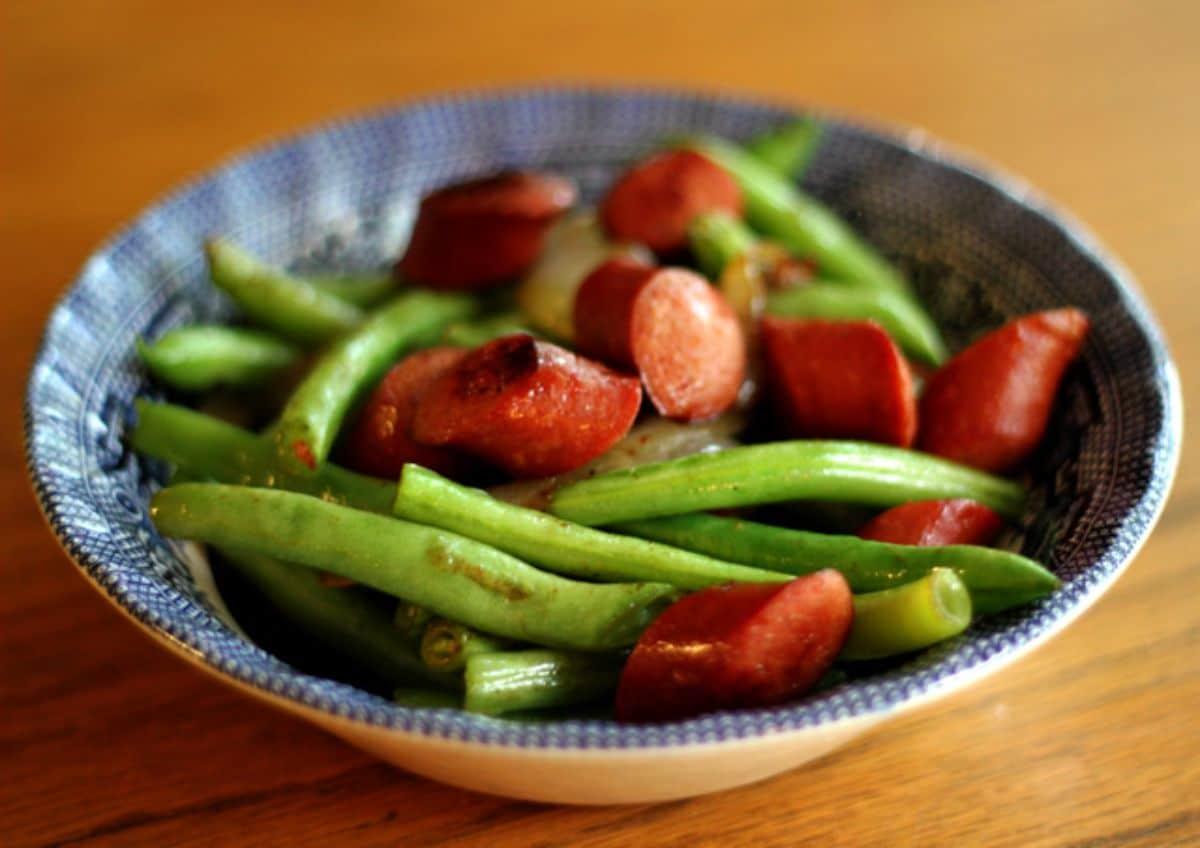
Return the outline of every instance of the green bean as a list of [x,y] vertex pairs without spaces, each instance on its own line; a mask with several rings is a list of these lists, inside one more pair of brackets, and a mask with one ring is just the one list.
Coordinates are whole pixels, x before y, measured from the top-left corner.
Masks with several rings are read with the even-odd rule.
[[368,309],[376,307],[394,295],[398,286],[396,279],[386,271],[378,272],[351,272],[332,274],[307,274],[295,276],[322,292],[361,309]]
[[596,525],[691,512],[794,500],[829,500],[885,507],[916,500],[966,498],[979,501],[1010,519],[1021,512],[1025,493],[1018,484],[930,455],[879,444],[847,441],[799,440],[740,447],[607,473],[562,487],[551,498],[550,512],[581,524]]
[[390,514],[396,488],[392,482],[357,474],[327,462],[312,473],[294,474],[281,467],[270,441],[212,417],[183,407],[139,399],[134,402],[138,420],[128,439],[135,451],[172,464],[182,474],[193,479],[214,480],[218,482],[290,490],[316,496],[325,500],[379,513]]
[[186,391],[203,391],[217,386],[246,387],[257,385],[295,364],[300,359],[300,350],[266,333],[247,329],[222,326],[194,325],[172,329],[153,343],[137,340],[137,351],[151,373],[164,383]]
[[729,582],[777,582],[787,579],[780,574],[721,561],[669,546],[604,532],[559,519],[542,512],[503,502],[480,490],[463,487],[423,467],[411,464],[405,465],[397,487],[395,514],[405,519],[446,529],[495,547],[555,572],[591,580],[608,581],[658,581],[686,589],[697,589]]
[[972,613],[971,597],[963,583],[952,570],[937,568],[921,579],[898,587],[854,597],[854,618],[848,638],[839,656],[843,660],[877,659],[916,651],[958,635],[971,623]]
[[1057,577],[1034,561],[1010,551],[967,545],[932,547],[901,545],[866,540],[851,536],[816,533],[703,514],[695,514],[617,524],[615,530],[716,557],[794,575],[803,575],[829,566],[842,572],[854,593],[879,591],[911,582],[938,568],[952,569],[969,589],[976,611],[985,615],[1042,598],[1061,585]]
[[237,549],[222,547],[219,552],[223,558],[251,583],[285,616],[305,632],[369,672],[380,681],[395,685],[417,681],[448,689],[461,688],[461,682],[456,677],[427,666],[414,646],[394,628],[386,613],[368,593],[356,588],[332,589],[322,585],[318,573],[308,568]]
[[517,711],[532,710],[586,703],[614,691],[618,682],[622,663],[617,656],[593,655],[544,650],[527,650],[511,652],[486,653],[471,657],[467,663],[464,679],[466,689],[464,708],[469,711],[495,715]]
[[283,466],[298,471],[305,466],[312,470],[325,461],[345,416],[358,398],[373,386],[406,348],[437,337],[446,323],[470,313],[474,303],[466,296],[414,291],[399,297],[374,313],[353,332],[341,338],[324,354],[290,398],[271,432]]
[[756,236],[741,220],[725,212],[711,212],[697,216],[688,227],[689,246],[701,271],[712,280],[718,280],[727,264],[753,246],[757,241]]
[[451,533],[334,504],[297,493],[206,483],[172,486],[158,492],[151,501],[151,517],[163,535],[243,549],[325,570],[426,607],[435,613],[497,635],[554,647],[599,651],[630,645],[677,592],[662,584],[586,584],[547,574],[495,549]]
[[393,701],[400,706],[412,708],[439,709],[458,709],[462,707],[462,698],[458,695],[443,691],[404,687],[393,691]]
[[870,290],[847,287],[839,284],[817,282],[809,285],[772,293],[767,300],[766,313],[776,316],[814,318],[838,320],[874,320],[882,326],[905,352],[915,358],[932,365],[939,365],[947,358],[947,352],[938,330],[924,310],[916,307],[911,299],[886,290]]
[[448,345],[473,348],[503,336],[521,333],[536,335],[524,322],[519,312],[505,312],[500,314],[484,317],[474,321],[462,321],[449,324],[442,335],[441,342]]
[[751,226],[780,243],[797,255],[814,258],[824,274],[863,287],[909,294],[908,284],[896,270],[834,213],[737,145],[716,136],[689,140],[687,146],[708,157],[727,170],[741,186],[745,200],[745,216]]
[[804,118],[786,124],[756,137],[747,144],[748,152],[779,175],[798,182],[806,170],[824,133],[824,124],[812,118]]
[[421,606],[405,601],[400,601],[397,605],[393,617],[393,624],[396,630],[400,633],[413,645],[419,646],[422,640],[425,629],[428,624],[433,618],[433,614]]
[[420,643],[420,657],[427,667],[435,671],[451,672],[463,670],[470,656],[503,650],[510,644],[505,640],[497,639],[467,626],[442,618],[435,617],[427,625]]
[[253,322],[294,342],[309,347],[318,346],[350,330],[363,319],[363,311],[331,294],[321,291],[305,281],[264,263],[227,240],[211,239],[205,247],[213,282],[230,296]]

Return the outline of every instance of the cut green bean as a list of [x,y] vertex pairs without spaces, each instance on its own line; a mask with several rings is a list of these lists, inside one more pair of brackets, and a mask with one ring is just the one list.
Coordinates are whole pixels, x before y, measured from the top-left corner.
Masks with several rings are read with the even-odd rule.
[[701,271],[712,280],[719,279],[726,265],[752,247],[758,240],[754,233],[739,219],[725,212],[712,212],[697,216],[688,228],[688,236],[690,249]]
[[326,343],[356,326],[364,317],[361,310],[331,294],[327,294],[305,281],[266,264],[226,239],[212,239],[204,245],[213,282],[230,296],[254,323],[301,345],[312,347]]
[[459,623],[436,617],[427,624],[420,645],[420,657],[427,667],[435,671],[450,672],[462,670],[471,656],[504,650],[511,644],[506,640],[498,639]]
[[293,565],[243,550],[221,547],[221,557],[258,589],[282,614],[304,632],[362,668],[380,681],[393,685],[417,682],[447,689],[462,688],[458,677],[427,666],[413,645],[394,628],[384,609],[363,590],[354,588],[332,589],[322,585],[318,572],[303,566]]
[[796,181],[802,178],[819,144],[824,132],[823,122],[810,118],[804,118],[786,124],[756,137],[747,144],[747,151],[764,164],[783,177]]
[[393,691],[393,700],[398,706],[413,708],[438,709],[460,709],[462,705],[462,697],[455,694],[443,691],[404,687]]
[[728,171],[741,186],[745,201],[745,216],[751,226],[780,243],[797,255],[816,259],[823,274],[860,286],[909,294],[909,286],[902,276],[872,247],[831,211],[737,145],[716,136],[689,140],[685,145],[710,158]]
[[266,333],[248,329],[223,326],[194,325],[171,330],[152,343],[137,340],[137,349],[141,358],[153,375],[164,383],[186,391],[203,391],[219,386],[242,388],[258,385],[297,363],[302,355],[297,348]]
[[630,645],[678,592],[663,584],[589,584],[568,580],[540,571],[500,551],[452,533],[333,504],[309,496],[265,489],[207,483],[172,486],[158,492],[151,501],[151,517],[163,535],[241,549],[329,571],[420,605],[440,615],[500,636],[555,647],[599,651]]
[[817,533],[704,514],[694,514],[617,524],[615,530],[726,560],[798,576],[831,566],[841,572],[855,593],[880,591],[917,580],[939,567],[953,570],[968,587],[977,613],[986,614],[1018,606],[1048,595],[1061,584],[1056,576],[1034,561],[1010,551],[967,545],[928,547],[892,544],[861,539],[852,536]]
[[616,691],[622,664],[619,657],[543,650],[488,653],[473,656],[468,660],[464,677],[466,690],[464,708],[469,711],[495,715],[513,712],[584,704]]
[[848,638],[839,656],[842,660],[863,660],[884,658],[923,649],[962,633],[972,621],[972,603],[967,588],[952,570],[937,568],[919,580],[895,588],[854,597],[854,618]]
[[721,561],[673,547],[592,529],[531,509],[503,502],[480,490],[463,487],[423,467],[405,464],[398,486],[394,514],[408,520],[449,530],[495,547],[550,570],[575,577],[603,581],[656,581],[691,590],[729,582],[779,582],[788,578],[777,573]]
[[374,308],[393,296],[399,286],[395,278],[389,272],[352,272],[336,274],[307,274],[294,276],[326,294],[332,295],[342,301],[362,309]]
[[869,290],[850,287],[835,283],[816,282],[809,285],[772,293],[767,300],[766,312],[774,316],[812,318],[835,320],[873,320],[880,324],[904,351],[913,358],[932,365],[939,365],[947,358],[947,352],[938,330],[924,310],[916,307],[911,299],[886,290]]
[[322,356],[286,404],[272,433],[282,463],[293,470],[314,469],[325,461],[346,415],[356,401],[377,382],[405,349],[436,338],[448,322],[466,316],[474,309],[473,301],[468,296],[439,294],[425,291],[413,291],[399,297],[374,313],[353,332],[341,338]]
[[474,321],[458,321],[448,325],[442,335],[441,342],[448,345],[472,348],[479,346],[500,337],[520,333],[536,335],[525,323],[519,312],[506,312],[501,314],[484,317]]
[[134,402],[138,420],[129,436],[130,445],[139,453],[170,463],[186,478],[296,491],[356,508],[390,515],[396,489],[393,482],[358,474],[326,462],[313,473],[294,474],[281,467],[270,440],[185,407],[139,399]]
[[1025,493],[1019,484],[930,455],[873,443],[846,441],[799,440],[740,447],[607,473],[562,487],[551,498],[550,511],[562,518],[593,526],[660,516],[794,500],[828,500],[886,507],[917,500],[963,498],[979,501],[1009,519],[1021,513]]

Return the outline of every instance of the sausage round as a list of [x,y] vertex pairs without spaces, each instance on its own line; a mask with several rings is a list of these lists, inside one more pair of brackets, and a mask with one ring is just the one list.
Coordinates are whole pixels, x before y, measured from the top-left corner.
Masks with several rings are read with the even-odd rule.
[[701,420],[716,416],[734,404],[746,373],[746,343],[738,318],[723,296],[700,275],[685,269],[655,267],[626,259],[614,259],[601,265],[584,280],[576,297],[574,312],[577,345],[581,351],[619,368],[636,370],[654,407],[665,417],[685,421]]
[[1091,323],[1079,309],[1067,308],[1031,314],[1017,319],[988,334],[955,356],[928,380],[921,401],[921,429],[919,443],[921,449],[989,472],[1008,472],[1027,459],[1044,435],[1056,394],[1065,371],[1079,353]]
[[761,336],[770,394],[788,437],[860,439],[907,447],[913,444],[917,428],[916,403],[909,366],[888,334],[876,322],[787,319],[768,316],[761,320]]
[[998,514],[983,504],[968,499],[954,499],[913,502],[887,509],[858,530],[859,537],[869,540],[899,544],[925,546],[939,546],[963,544],[974,545],[988,545],[1003,527],[1003,520]]
[[827,569],[781,584],[739,584],[711,588],[689,595],[667,608],[644,632],[622,671],[615,702],[618,721],[645,722],[677,720],[720,709],[769,706],[794,698],[812,687],[832,664],[846,640],[854,614],[851,590],[841,573]]
[[523,333],[497,339],[475,350],[434,381],[419,400],[413,422],[413,436],[424,444],[456,447],[496,465],[516,477],[538,477],[564,473],[604,453],[632,427],[642,399],[638,381]]
[[573,181],[554,175],[517,171],[452,185],[433,192],[422,200],[408,247],[395,270],[403,280],[442,290],[479,290],[515,279],[540,255],[546,229],[576,200],[577,192]]
[[343,460],[349,467],[367,474],[392,479],[398,478],[405,462],[417,463],[454,478],[461,478],[469,469],[471,464],[468,458],[452,450],[420,444],[412,438],[411,428],[418,400],[432,382],[459,362],[468,353],[464,348],[436,347],[415,352],[394,366],[372,392],[344,439]]
[[687,247],[688,228],[695,217],[703,213],[721,210],[740,217],[743,207],[742,193],[738,184],[724,169],[699,153],[688,150],[674,150],[658,154],[626,171],[613,186],[602,202],[600,211],[603,224],[613,238],[643,243],[658,253],[672,253]]

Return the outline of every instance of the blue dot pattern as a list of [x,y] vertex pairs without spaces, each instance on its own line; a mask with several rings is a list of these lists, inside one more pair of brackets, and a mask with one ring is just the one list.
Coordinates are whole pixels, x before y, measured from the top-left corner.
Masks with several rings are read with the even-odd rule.
[[732,98],[646,90],[557,89],[457,97],[425,102],[327,126],[238,158],[160,201],[98,251],[52,313],[30,377],[25,409],[27,462],[41,507],[66,550],[93,581],[129,613],[232,678],[332,714],[417,734],[484,743],[553,749],[642,748],[746,739],[890,711],[985,671],[1062,626],[1110,585],[1151,529],[1166,495],[1178,456],[1180,404],[1175,373],[1160,335],[1128,275],[1078,226],[1014,179],[997,176],[915,132],[900,136],[827,117],[829,128],[804,186],[839,212],[906,271],[956,348],[1013,315],[1070,303],[1084,308],[1095,322],[1081,362],[1070,373],[1055,410],[1052,434],[1033,463],[1031,504],[1007,544],[1047,563],[1065,581],[1061,590],[1042,602],[979,622],[964,635],[892,669],[774,709],[735,711],[647,728],[591,719],[531,725],[446,710],[403,708],[353,687],[301,673],[251,643],[221,620],[189,570],[179,545],[158,535],[148,519],[147,502],[164,469],[127,451],[123,443],[135,396],[153,392],[134,354],[134,340],[183,323],[226,319],[232,306],[207,283],[199,243],[210,234],[226,234],[273,262],[295,267],[383,267],[402,250],[420,194],[442,183],[516,165],[573,174],[587,200],[595,200],[618,171],[667,136],[706,130],[741,139],[795,117],[794,111]]

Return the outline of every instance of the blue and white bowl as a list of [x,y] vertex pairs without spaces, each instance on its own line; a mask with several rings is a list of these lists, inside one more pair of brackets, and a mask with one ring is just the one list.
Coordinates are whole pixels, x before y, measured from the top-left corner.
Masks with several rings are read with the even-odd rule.
[[727,712],[660,726],[625,726],[597,719],[525,724],[446,710],[404,708],[355,687],[305,674],[247,640],[228,614],[199,550],[158,536],[146,508],[162,469],[139,459],[123,445],[134,398],[149,389],[133,343],[174,325],[226,318],[232,308],[207,281],[200,244],[208,234],[226,234],[272,261],[296,267],[383,265],[403,248],[419,196],[438,184],[511,166],[551,169],[576,176],[586,199],[595,199],[621,168],[669,135],[700,129],[742,139],[795,116],[791,110],[726,97],[628,90],[529,90],[430,101],[331,125],[238,158],[155,204],[96,253],[52,313],[29,381],[25,415],[28,465],[40,505],[62,544],[96,588],[168,648],[238,689],[290,711],[406,769],[460,786],[520,798],[569,803],[645,802],[694,795],[755,781],[821,755],[890,716],[944,695],[994,672],[1059,631],[1109,588],[1146,539],[1165,501],[1179,452],[1181,404],[1176,374],[1156,325],[1130,276],[1084,230],[1012,178],[997,176],[917,133],[896,136],[833,120],[804,184],[906,269],[955,348],[1011,316],[1068,303],[1085,309],[1093,321],[1092,335],[1060,394],[1050,436],[1033,466],[1031,504],[1010,544],[1054,569],[1063,587],[1040,603],[979,622],[961,637],[871,678],[850,682],[785,707]]

